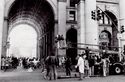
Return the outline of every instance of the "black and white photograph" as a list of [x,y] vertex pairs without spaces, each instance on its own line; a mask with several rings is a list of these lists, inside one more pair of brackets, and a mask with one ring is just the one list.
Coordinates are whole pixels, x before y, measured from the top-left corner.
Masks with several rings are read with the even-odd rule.
[[0,82],[60,82],[125,82],[125,0],[0,0]]

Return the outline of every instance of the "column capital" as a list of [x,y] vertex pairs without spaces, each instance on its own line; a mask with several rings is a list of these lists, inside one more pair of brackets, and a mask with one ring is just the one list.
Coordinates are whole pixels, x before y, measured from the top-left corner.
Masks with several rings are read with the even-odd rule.
[[68,0],[58,0],[58,2],[66,2]]

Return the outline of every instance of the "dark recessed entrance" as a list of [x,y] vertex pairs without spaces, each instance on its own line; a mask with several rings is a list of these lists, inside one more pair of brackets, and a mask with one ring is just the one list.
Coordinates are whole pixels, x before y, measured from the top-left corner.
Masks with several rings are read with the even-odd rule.
[[73,48],[70,49],[70,48],[66,50],[66,55],[70,57],[71,57],[72,63],[75,64],[76,64],[77,51],[76,47],[77,49],[77,30],[73,28],[72,28],[68,30],[66,34],[66,41],[69,45],[71,47],[75,47]]

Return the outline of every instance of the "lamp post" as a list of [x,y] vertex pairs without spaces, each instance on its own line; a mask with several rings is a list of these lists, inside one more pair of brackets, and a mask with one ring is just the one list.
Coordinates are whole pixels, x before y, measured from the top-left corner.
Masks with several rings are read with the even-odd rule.
[[64,39],[63,35],[57,35],[55,38],[55,43],[57,44],[57,48],[61,48],[62,47],[64,42],[63,43]]
[[[55,42],[57,55],[58,55],[59,51],[58,49],[63,48],[65,46],[65,42],[64,37],[63,35],[57,35],[55,38]],[[61,52],[60,51],[60,53],[61,53]]]

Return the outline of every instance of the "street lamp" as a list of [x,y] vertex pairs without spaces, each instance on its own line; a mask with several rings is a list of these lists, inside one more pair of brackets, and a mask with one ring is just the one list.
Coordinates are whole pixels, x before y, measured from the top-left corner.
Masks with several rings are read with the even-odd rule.
[[61,48],[64,44],[64,39],[63,35],[57,35],[55,38],[55,43],[57,43],[57,48]]

